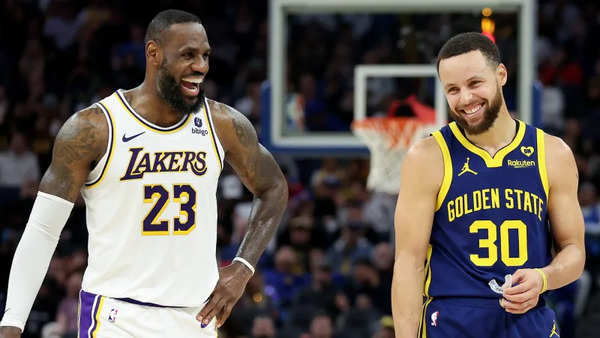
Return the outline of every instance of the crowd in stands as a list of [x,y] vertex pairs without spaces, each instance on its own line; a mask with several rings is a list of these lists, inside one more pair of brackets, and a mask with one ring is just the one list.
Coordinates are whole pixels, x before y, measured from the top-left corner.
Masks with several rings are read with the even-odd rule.
[[[131,88],[142,82],[144,74],[144,30],[148,22],[160,9],[177,8],[192,11],[203,20],[213,52],[210,61],[211,70],[205,82],[206,96],[233,106],[245,114],[258,129],[261,116],[260,86],[267,80],[268,2],[263,0],[179,1],[169,0],[144,3],[110,0],[0,0],[0,215],[0,311],[5,298],[11,261],[34,199],[39,181],[50,161],[53,140],[62,123],[75,112],[112,93],[116,88]],[[270,243],[245,291],[219,336],[257,338],[296,337],[307,338],[360,337],[393,338],[390,298],[394,255],[393,240],[393,217],[395,197],[366,190],[369,162],[364,158],[293,158],[276,153],[288,181],[290,201],[276,238]],[[538,0],[535,76],[541,85],[543,128],[563,138],[575,153],[580,177],[579,195],[586,226],[587,269],[579,281],[546,295],[560,319],[561,337],[593,337],[600,332],[600,182],[600,49],[594,39],[600,32],[600,5],[590,1]],[[287,49],[288,99],[299,99],[304,129],[309,131],[348,130],[353,110],[353,70],[354,64],[431,63],[442,43],[456,32],[479,29],[480,15],[412,15],[296,15],[291,18]],[[80,199],[68,221],[28,321],[23,337],[76,337],[78,293],[87,258],[87,232],[85,224],[85,207]],[[219,190],[218,260],[221,266],[231,262],[244,235],[253,198],[229,167],[221,175]],[[498,14],[495,37],[510,72],[505,94],[510,110],[516,108],[516,15]],[[405,90],[404,86],[381,84],[368,102],[374,110],[389,104],[389,93]]]

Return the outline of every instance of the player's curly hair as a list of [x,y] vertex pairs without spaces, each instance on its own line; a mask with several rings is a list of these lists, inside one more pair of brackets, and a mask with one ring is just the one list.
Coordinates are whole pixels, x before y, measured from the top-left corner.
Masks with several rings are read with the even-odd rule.
[[478,50],[485,56],[491,66],[495,67],[501,63],[500,53],[498,47],[487,37],[481,33],[473,32],[469,32],[465,33],[462,33],[455,36],[450,39],[443,45],[438,54],[437,61],[437,68],[439,72],[439,65],[441,60],[473,51]]
[[144,40],[145,44],[146,43],[151,40],[156,41],[160,43],[160,39],[161,35],[164,30],[169,28],[171,25],[181,23],[200,23],[201,25],[201,20],[195,15],[191,13],[185,11],[173,9],[169,9],[160,12],[152,19],[147,28]]

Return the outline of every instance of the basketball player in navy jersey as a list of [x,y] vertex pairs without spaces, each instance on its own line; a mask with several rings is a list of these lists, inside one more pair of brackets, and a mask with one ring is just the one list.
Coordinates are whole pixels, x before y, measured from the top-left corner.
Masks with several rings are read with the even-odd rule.
[[501,89],[507,79],[507,70],[501,62],[498,49],[488,38],[478,33],[464,33],[451,38],[441,49],[438,56],[438,72],[454,122],[415,144],[404,158],[401,182],[395,217],[396,252],[392,293],[392,307],[397,337],[556,337],[560,334],[554,313],[544,305],[542,294],[548,290],[559,288],[577,279],[584,268],[584,225],[577,197],[578,174],[572,152],[562,140],[513,118],[507,110]]
[[[146,35],[146,69],[144,82],[136,88],[117,91],[88,108],[74,114],[62,127],[55,141],[52,161],[42,180],[29,220],[14,257],[10,274],[6,308],[0,329],[0,337],[18,337],[24,326],[63,227],[79,194],[85,199],[89,237],[89,259],[80,295],[79,337],[216,337],[218,327],[224,323],[242,293],[265,247],[276,231],[287,202],[287,186],[283,175],[270,153],[258,143],[255,129],[242,114],[227,105],[205,98],[202,85],[209,69],[210,47],[205,29],[196,16],[183,11],[168,10],[158,14],[149,24]],[[216,235],[217,219],[216,198],[217,182],[225,160],[229,163],[255,197],[247,233],[232,264],[219,269],[216,260]]]

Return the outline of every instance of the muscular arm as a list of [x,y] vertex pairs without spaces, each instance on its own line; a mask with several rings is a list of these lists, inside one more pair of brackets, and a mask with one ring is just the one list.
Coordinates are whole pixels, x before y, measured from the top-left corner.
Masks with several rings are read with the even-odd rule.
[[232,167],[245,185],[254,195],[254,199],[247,232],[240,247],[237,256],[242,257],[255,266],[268,243],[275,233],[287,204],[288,191],[286,181],[278,165],[268,151],[259,143],[254,128],[245,116],[226,105],[216,104],[221,113],[219,127],[219,137],[226,150],[226,160]]
[[584,222],[577,195],[578,185],[578,174],[573,154],[567,145],[561,140],[553,136],[545,135],[547,166],[549,185],[548,211],[551,225],[551,229],[557,253],[550,264],[542,269],[547,277],[548,289],[554,289],[559,288],[577,279],[583,271],[585,260],[584,231]]
[[24,325],[36,295],[42,283],[60,234],[71,211],[73,201],[77,198],[79,191],[87,176],[90,165],[100,157],[105,150],[107,137],[107,126],[102,112],[95,108],[88,108],[76,114],[65,123],[57,136],[54,147],[52,162],[42,179],[39,190],[44,193],[37,197],[27,225],[14,256],[10,272],[5,315],[0,330],[0,337],[18,337]]
[[100,109],[94,106],[78,112],[65,122],[58,134],[53,149],[52,162],[42,178],[39,190],[62,198],[72,202],[76,200],[83,185],[89,173],[91,165],[100,159],[106,150],[108,134],[108,126],[105,117]]
[[415,144],[407,153],[403,160],[401,183],[395,214],[395,258],[392,288],[392,308],[396,337],[416,337],[418,329],[422,305],[423,285],[425,273],[425,263],[435,209],[437,196],[443,177],[443,161],[441,153],[434,139],[430,137]]
[[[254,195],[254,198],[247,231],[236,256],[244,259],[254,267],[257,263],[266,246],[277,230],[281,218],[286,206],[288,193],[286,181],[279,167],[269,152],[259,144],[254,128],[244,116],[232,108],[225,105],[210,101],[213,117],[219,138],[226,151],[226,159],[236,172],[246,186]],[[238,262],[220,269],[220,278],[208,302],[196,317],[205,328],[216,315],[218,328],[222,325],[229,316],[233,307],[243,293],[246,284],[251,276],[251,271]]]

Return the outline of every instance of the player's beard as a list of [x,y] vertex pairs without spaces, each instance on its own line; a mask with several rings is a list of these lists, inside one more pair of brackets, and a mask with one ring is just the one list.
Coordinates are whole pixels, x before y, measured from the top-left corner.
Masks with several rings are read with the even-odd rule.
[[459,125],[465,132],[469,134],[474,135],[480,134],[488,130],[493,124],[498,117],[499,111],[502,105],[503,99],[501,89],[498,85],[497,88],[496,95],[489,105],[485,110],[483,120],[479,123],[474,125],[470,125],[461,115],[453,111],[452,112],[453,117]]
[[204,88],[202,83],[198,84],[199,88],[199,92],[194,103],[188,103],[185,98],[181,90],[180,85],[175,79],[174,77],[167,69],[164,61],[158,73],[158,90],[160,97],[166,101],[173,109],[184,114],[188,114],[197,112],[203,103],[204,99]]

